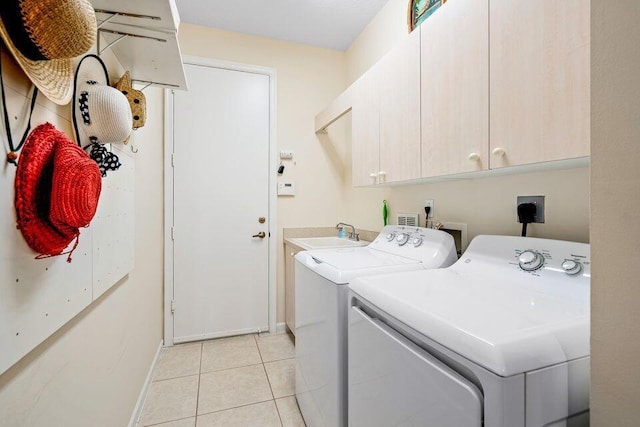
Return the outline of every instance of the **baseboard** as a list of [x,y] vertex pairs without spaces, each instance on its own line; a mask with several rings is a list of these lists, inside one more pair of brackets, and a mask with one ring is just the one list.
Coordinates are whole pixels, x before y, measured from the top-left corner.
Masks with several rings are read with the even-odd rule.
[[137,423],[141,413],[142,409],[147,393],[149,387],[152,381],[154,371],[159,357],[163,347],[163,340],[161,340],[149,370],[146,378],[135,405],[129,421],[128,427],[135,427]]
[[287,327],[285,322],[281,322],[276,324],[276,332],[277,334],[281,334],[287,332]]

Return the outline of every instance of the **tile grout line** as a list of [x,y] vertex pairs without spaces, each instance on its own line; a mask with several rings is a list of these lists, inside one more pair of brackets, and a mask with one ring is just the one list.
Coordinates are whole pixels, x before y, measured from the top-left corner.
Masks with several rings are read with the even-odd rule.
[[260,350],[260,347],[257,340],[256,335],[254,335],[254,343],[255,343],[260,357],[261,363],[262,364],[264,365],[264,361]]
[[153,380],[152,382],[155,383],[159,383],[171,380],[186,378],[199,375],[199,373],[191,373],[193,374],[188,374],[176,376],[175,377],[165,378],[157,380]]
[[192,416],[187,417],[181,418],[175,420],[165,421],[159,423],[142,426],[140,427],[150,427],[161,426],[162,424],[171,423],[177,421],[188,420],[186,419],[194,418],[196,418]]
[[244,404],[223,409],[221,409],[209,412],[205,412],[197,416],[201,416],[219,413],[246,407],[265,403],[270,402],[274,402],[275,405],[275,400],[273,399],[266,399],[268,400],[264,400],[251,403]]
[[202,374],[201,372],[202,366],[203,348],[203,344],[201,341],[200,346],[200,359],[198,375],[198,385],[196,397],[196,406],[195,411],[196,423],[197,425],[197,420],[199,405],[199,397],[201,382],[201,378]]
[[276,400],[267,371],[266,370],[265,362],[264,362],[256,336],[254,336],[260,357],[262,361],[263,369],[265,373],[273,399],[273,402],[276,408],[276,412],[277,412],[281,427],[282,426],[284,426],[280,412]]
[[284,425],[282,418],[282,414],[281,416],[280,411],[276,401],[274,397],[274,404],[276,408],[277,413],[280,421],[281,426],[283,427]]
[[264,363],[260,362],[258,363],[254,363],[246,365],[237,366],[214,370],[201,372],[201,374],[206,374],[222,372],[234,369],[244,368],[246,367],[255,366],[263,364]]
[[262,362],[263,370],[267,379],[269,387],[273,402],[276,407],[276,412],[277,410],[279,421],[280,419],[280,424],[283,425],[281,416],[278,409],[277,404],[275,401],[275,397],[268,373],[267,374],[266,368],[260,349],[256,336],[254,334],[255,343],[256,345]]

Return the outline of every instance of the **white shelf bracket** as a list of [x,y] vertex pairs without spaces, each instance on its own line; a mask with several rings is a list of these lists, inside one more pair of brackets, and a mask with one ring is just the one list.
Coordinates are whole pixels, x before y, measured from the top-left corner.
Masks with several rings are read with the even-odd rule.
[[103,9],[95,9],[96,13],[112,15],[101,23],[104,23],[114,17],[118,16],[141,19],[156,20],[161,20],[161,17],[151,15],[137,14],[125,12],[115,11]]
[[98,35],[98,54],[100,55],[106,50],[112,47],[121,41],[128,37],[141,38],[152,40],[163,43],[165,43],[168,41],[165,39],[129,33],[102,28],[97,31],[100,33],[106,33],[115,35],[120,36],[106,46],[107,47],[101,48],[100,45],[100,38]]

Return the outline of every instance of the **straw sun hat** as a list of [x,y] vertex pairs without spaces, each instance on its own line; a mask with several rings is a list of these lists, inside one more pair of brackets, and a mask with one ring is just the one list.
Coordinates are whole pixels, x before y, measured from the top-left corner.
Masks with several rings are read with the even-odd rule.
[[[87,227],[95,215],[101,190],[102,179],[97,165],[83,150],[50,123],[45,123],[35,128],[30,134],[24,146],[16,172],[15,185],[15,204],[18,227],[30,248],[40,254],[35,258],[42,258],[69,253],[69,261],[80,234],[79,228]],[[76,242],[71,251],[63,252],[75,238]]]
[[0,0],[0,34],[6,46],[29,78],[44,95],[56,104],[65,105],[70,102],[72,94],[73,70],[72,59],[85,53],[94,45],[97,35],[97,27],[94,9],[88,0]]

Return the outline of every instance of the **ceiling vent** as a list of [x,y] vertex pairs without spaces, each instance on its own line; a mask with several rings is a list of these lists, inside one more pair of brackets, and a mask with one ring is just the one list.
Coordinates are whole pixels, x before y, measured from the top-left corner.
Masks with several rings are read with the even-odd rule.
[[419,214],[409,214],[401,213],[397,215],[397,224],[400,225],[404,226],[417,227],[419,222],[418,215]]

